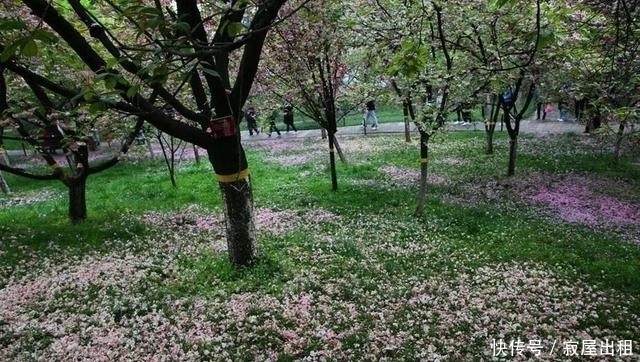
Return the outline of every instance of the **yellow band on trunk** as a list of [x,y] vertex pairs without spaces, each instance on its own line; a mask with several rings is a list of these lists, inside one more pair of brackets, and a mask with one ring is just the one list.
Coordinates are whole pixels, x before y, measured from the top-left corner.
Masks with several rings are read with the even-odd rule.
[[233,174],[228,175],[224,175],[216,174],[216,178],[218,182],[225,183],[230,183],[243,180],[249,177],[249,172],[248,168]]
[[428,163],[428,158],[421,158],[420,161],[420,163],[424,164]]

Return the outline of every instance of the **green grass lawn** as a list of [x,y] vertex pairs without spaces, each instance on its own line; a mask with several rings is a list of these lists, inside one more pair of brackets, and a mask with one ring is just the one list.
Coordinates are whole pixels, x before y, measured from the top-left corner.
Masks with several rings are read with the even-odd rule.
[[[340,139],[349,163],[338,165],[339,191],[331,192],[325,141],[310,139],[270,139],[246,144],[253,182],[260,261],[251,269],[234,270],[227,261],[220,197],[209,164],[183,163],[177,175],[178,188],[172,187],[162,162],[140,161],[123,164],[89,179],[88,192],[89,221],[75,226],[67,222],[65,189],[56,182],[42,184],[5,175],[15,194],[0,199],[0,360],[148,360],[161,357],[176,361],[336,361],[475,361],[514,360],[508,345],[520,341],[531,356],[542,346],[541,360],[584,360],[580,348],[594,344],[602,359],[611,342],[616,360],[639,361],[640,325],[640,214],[640,169],[637,159],[624,159],[614,168],[607,153],[597,152],[584,136],[522,137],[516,177],[505,178],[507,142],[504,134],[497,134],[495,155],[483,154],[484,132],[451,132],[439,134],[432,142],[426,215],[415,217],[419,157],[416,143],[404,143],[402,135],[358,137]],[[573,342],[578,344],[577,356],[567,356]],[[394,117],[381,110],[378,117]]]

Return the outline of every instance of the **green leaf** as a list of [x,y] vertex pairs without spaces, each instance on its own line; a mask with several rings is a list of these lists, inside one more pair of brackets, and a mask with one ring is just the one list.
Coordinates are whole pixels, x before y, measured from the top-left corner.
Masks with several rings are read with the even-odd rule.
[[190,33],[191,29],[190,25],[186,22],[180,21],[174,24],[175,29],[179,32],[179,33],[186,34]]
[[96,103],[92,103],[89,108],[89,112],[95,114],[103,111],[106,110],[106,106],[105,103],[101,102],[94,102]]
[[118,78],[114,76],[110,76],[105,78],[105,87],[108,89],[114,89],[116,86],[118,82]]
[[552,44],[556,41],[556,34],[552,31],[546,30],[542,30],[540,33],[539,41],[538,45],[540,48],[544,48]]
[[0,22],[0,30],[23,30],[27,29],[27,28],[24,22],[20,20],[16,19],[1,19]]
[[140,88],[140,86],[141,85],[137,84],[128,89],[126,93],[126,96],[130,98],[137,94]]
[[32,34],[33,39],[39,40],[45,43],[52,44],[56,43],[58,41],[58,37],[53,33],[47,30],[41,28],[37,28],[39,29],[34,30]]
[[244,26],[239,22],[233,22],[228,24],[227,29],[227,33],[229,36],[234,37],[241,33],[244,29]]
[[497,0],[494,2],[494,6],[497,8],[500,8],[507,4],[507,3],[511,4],[515,1],[513,0]]
[[23,55],[29,57],[36,56],[38,53],[38,46],[37,44],[33,38],[26,38],[26,40],[22,46],[21,51]]
[[113,68],[115,65],[119,64],[119,59],[114,57],[112,57],[108,59],[106,63],[106,68],[109,69]]
[[12,43],[4,49],[4,50],[0,55],[0,61],[4,62],[5,61],[9,60],[11,57],[15,56],[16,53],[20,47],[22,42],[20,41],[23,39],[18,39],[18,40]]

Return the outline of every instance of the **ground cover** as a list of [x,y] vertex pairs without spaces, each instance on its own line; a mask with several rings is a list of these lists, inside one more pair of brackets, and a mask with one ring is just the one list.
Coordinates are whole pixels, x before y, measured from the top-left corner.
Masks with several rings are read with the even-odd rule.
[[411,217],[417,190],[417,145],[405,143],[401,135],[341,138],[349,163],[339,165],[339,192],[330,192],[326,144],[321,140],[268,139],[247,144],[255,191],[257,229],[260,236],[260,263],[250,270],[233,270],[228,264],[219,202],[207,164],[182,163],[178,172],[178,189],[171,186],[162,163],[145,161],[125,164],[91,178],[88,192],[89,222],[71,226],[66,220],[65,190],[54,182],[42,191],[29,182],[6,175],[16,194],[0,198],[0,360],[30,361],[113,360],[157,361],[420,360],[428,361],[571,360],[639,361],[640,311],[640,221],[640,180],[637,160],[623,160],[616,168],[579,135],[523,137],[516,178],[506,178],[506,139],[501,133],[496,140],[496,155],[483,155],[483,132],[450,132],[433,139],[427,214],[422,218]]

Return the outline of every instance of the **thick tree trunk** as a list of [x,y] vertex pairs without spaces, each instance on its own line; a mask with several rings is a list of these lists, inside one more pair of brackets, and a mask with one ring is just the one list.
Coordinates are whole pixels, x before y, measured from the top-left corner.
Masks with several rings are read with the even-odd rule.
[[516,158],[517,152],[517,138],[510,138],[509,143],[509,156],[508,165],[507,176],[513,176],[515,173]]
[[226,233],[229,259],[232,265],[236,267],[244,267],[253,265],[257,259],[257,252],[252,189],[246,155],[241,144],[236,124],[231,116],[212,124],[212,141],[208,151],[209,159],[214,169],[221,193],[225,216]]
[[88,159],[88,148],[87,144],[82,142],[83,143],[77,143],[77,150],[73,151],[73,161],[76,163],[73,165],[73,174],[65,183],[69,190],[69,214],[70,220],[74,223],[83,222],[87,217],[86,194],[86,181],[88,177],[89,162]]
[[229,258],[232,264],[236,266],[249,266],[256,262],[257,254],[252,190],[250,178],[245,178],[234,182],[219,182],[225,214],[228,252]]
[[337,179],[337,175],[335,159],[334,148],[335,134],[331,132],[328,132],[329,145],[330,167],[332,187],[332,191],[337,191],[338,187]]
[[418,201],[415,213],[416,216],[422,216],[424,212],[426,202],[427,184],[428,170],[429,136],[426,132],[420,131],[420,152],[421,160],[420,158],[421,169],[420,184],[419,188]]
[[86,194],[86,177],[78,177],[80,178],[75,178],[70,181],[68,186],[69,192],[69,214],[70,220],[74,223],[78,223],[84,221],[87,217]]
[[495,125],[493,125],[490,129],[486,129],[486,148],[485,150],[486,154],[492,154],[494,153],[494,149],[493,138],[495,129]]

